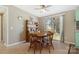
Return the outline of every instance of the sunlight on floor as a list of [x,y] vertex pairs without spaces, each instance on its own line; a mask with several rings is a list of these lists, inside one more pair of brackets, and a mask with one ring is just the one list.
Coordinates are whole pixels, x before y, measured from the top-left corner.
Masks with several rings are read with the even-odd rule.
[[53,37],[54,40],[60,40],[60,34],[59,33],[55,33]]

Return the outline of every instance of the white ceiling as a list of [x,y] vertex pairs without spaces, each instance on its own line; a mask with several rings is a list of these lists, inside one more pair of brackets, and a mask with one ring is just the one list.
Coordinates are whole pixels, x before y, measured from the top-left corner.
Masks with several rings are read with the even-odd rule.
[[45,16],[58,13],[70,10],[76,9],[78,6],[79,5],[52,5],[49,7],[48,7],[46,12],[42,12],[41,10],[37,10],[36,8],[40,8],[40,6],[38,5],[14,5],[17,7],[27,12],[39,17]]

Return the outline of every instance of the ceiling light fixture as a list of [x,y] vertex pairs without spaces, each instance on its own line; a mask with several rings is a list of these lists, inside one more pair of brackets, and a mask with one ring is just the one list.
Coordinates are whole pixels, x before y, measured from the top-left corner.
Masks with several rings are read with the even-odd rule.
[[41,9],[42,12],[46,12],[46,10],[45,9]]
[[43,12],[49,11],[48,10],[48,8],[52,5],[40,5],[39,7],[41,8],[36,8],[34,9],[39,10]]

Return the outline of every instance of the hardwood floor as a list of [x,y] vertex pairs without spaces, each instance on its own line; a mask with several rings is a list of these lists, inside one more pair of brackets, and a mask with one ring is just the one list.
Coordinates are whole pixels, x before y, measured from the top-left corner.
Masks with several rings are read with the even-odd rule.
[[[26,43],[15,46],[9,47],[8,48],[3,45],[0,43],[0,54],[34,54],[33,48],[32,50],[31,48],[28,52],[29,44],[30,43]],[[54,51],[52,47],[51,49],[51,53],[50,54],[67,54],[68,52],[68,48],[69,48],[67,44],[62,43],[59,41],[53,41],[54,47]],[[45,47],[44,49],[43,49],[41,54],[49,54],[49,52]],[[71,53],[75,53],[76,52],[74,48],[73,50],[72,48]],[[37,49],[36,54],[40,54],[39,49],[38,51]]]

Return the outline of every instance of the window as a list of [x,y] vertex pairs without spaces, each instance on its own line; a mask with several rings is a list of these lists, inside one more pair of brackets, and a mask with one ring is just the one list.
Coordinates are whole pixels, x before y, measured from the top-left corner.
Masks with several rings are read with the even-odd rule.
[[52,17],[45,17],[45,31],[49,31],[49,30],[53,31],[55,26],[55,25],[54,21]]

